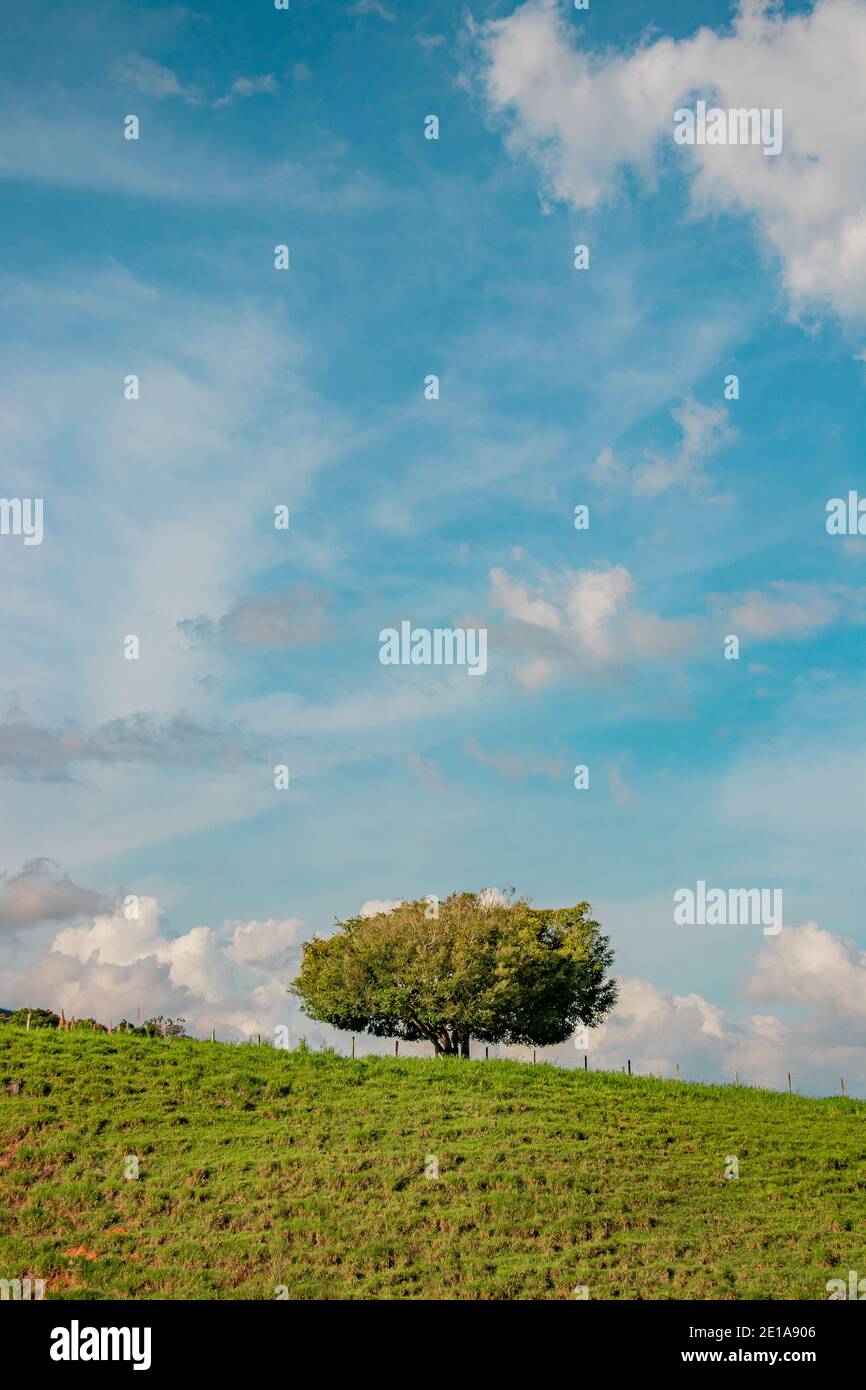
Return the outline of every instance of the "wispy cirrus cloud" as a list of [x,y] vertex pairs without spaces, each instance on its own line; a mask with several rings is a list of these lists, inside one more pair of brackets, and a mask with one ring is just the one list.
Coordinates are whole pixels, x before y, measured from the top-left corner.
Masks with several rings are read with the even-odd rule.
[[273,74],[266,74],[253,78],[242,76],[235,78],[226,92],[217,97],[208,98],[200,86],[183,82],[174,70],[141,54],[131,54],[115,63],[113,75],[118,83],[124,84],[146,96],[161,100],[178,98],[191,106],[209,105],[216,110],[236,99],[247,99],[259,95],[277,92],[279,84]]
[[387,22],[394,22],[396,18],[394,12],[390,10],[379,0],[357,0],[351,7],[352,12],[364,16],[372,16],[377,17]]
[[166,716],[145,712],[112,719],[92,729],[81,729],[71,722],[56,727],[36,725],[20,707],[14,706],[0,723],[0,776],[30,780],[66,781],[89,764],[108,766],[171,766],[200,765],[217,771],[262,756],[262,741],[236,727],[206,727],[184,713]]
[[863,612],[864,595],[836,586],[829,587],[778,579],[762,589],[755,589],[733,597],[713,596],[713,600],[725,613],[731,632],[760,640],[802,640],[812,636],[839,620],[857,619]]
[[549,756],[531,750],[522,752],[495,751],[486,749],[473,737],[468,737],[464,743],[465,755],[482,765],[495,771],[507,781],[517,784],[523,783],[530,777],[541,776],[555,783],[564,781],[567,768],[566,759],[561,755]]

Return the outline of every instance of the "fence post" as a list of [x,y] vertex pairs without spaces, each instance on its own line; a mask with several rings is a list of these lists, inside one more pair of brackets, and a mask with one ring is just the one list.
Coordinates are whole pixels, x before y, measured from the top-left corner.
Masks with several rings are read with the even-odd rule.
[[680,1064],[676,1062],[676,1078],[679,1082],[681,1079]]
[[588,1070],[588,1054],[584,1054],[584,1070]]
[[485,1046],[485,1060],[488,1060],[488,1046]]
[[355,1038],[353,1035],[352,1040],[352,1050],[351,1055],[354,1060],[355,1056]]
[[632,1060],[628,1059],[628,1075],[631,1075],[631,1061]]
[[395,1057],[398,1057],[399,1053],[399,1039],[395,1039]]
[[212,1043],[215,1042],[215,1028],[212,1027],[212,1031],[211,1040]]
[[841,1089],[841,1093],[844,1098],[845,1095],[845,1088],[844,1077],[840,1077]]
[[26,1027],[26,1031],[30,1031],[31,1015],[31,1010],[28,1010]]
[[791,1073],[789,1071],[787,1075],[788,1077],[788,1094],[792,1093],[791,1077]]

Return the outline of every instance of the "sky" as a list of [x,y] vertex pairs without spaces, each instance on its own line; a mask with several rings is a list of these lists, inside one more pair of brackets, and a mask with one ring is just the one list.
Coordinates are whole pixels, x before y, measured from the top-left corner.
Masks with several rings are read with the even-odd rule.
[[[0,533],[0,1006],[41,1006],[103,1020],[167,1013],[228,1041],[278,1028],[347,1050],[351,1040],[304,1018],[287,992],[304,942],[367,905],[509,885],[541,907],[589,901],[615,949],[621,1001],[590,1042],[590,1064],[773,1086],[866,1095],[866,737],[863,732],[866,535],[827,533],[827,503],[862,488],[866,345],[866,0],[787,4],[618,0],[449,3],[267,4],[31,3],[5,15],[0,65],[0,411],[4,499],[43,499],[42,543]],[[674,112],[697,102],[782,112],[783,146],[677,144]],[[676,924],[673,895],[700,882],[725,890],[761,888],[782,893],[784,926]],[[402,625],[486,631],[487,667],[382,664],[380,632]],[[570,1042],[541,1055],[564,1066],[584,1063]]]

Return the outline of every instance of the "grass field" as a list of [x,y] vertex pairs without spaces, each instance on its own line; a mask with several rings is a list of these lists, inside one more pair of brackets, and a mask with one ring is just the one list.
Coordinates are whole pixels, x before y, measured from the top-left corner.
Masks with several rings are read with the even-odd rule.
[[[816,1100],[734,1086],[717,1087],[500,1061],[345,1059],[330,1054],[80,1032],[30,1031],[2,1024],[0,1035],[0,1278],[43,1277],[48,1298],[274,1298],[282,1285],[290,1298],[568,1299],[579,1284],[595,1299],[826,1299],[826,1279],[866,1270],[866,1103],[840,1098]],[[725,1180],[726,1156],[738,1157],[740,1179]],[[124,1178],[128,1155],[138,1157],[139,1178]],[[439,1179],[424,1176],[428,1155],[438,1157]]]

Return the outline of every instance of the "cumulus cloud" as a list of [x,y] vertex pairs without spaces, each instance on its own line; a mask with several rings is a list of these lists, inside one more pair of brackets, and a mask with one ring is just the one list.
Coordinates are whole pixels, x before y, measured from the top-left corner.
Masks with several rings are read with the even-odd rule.
[[554,606],[536,594],[532,594],[527,586],[520,581],[513,579],[503,570],[495,568],[490,571],[491,593],[494,602],[510,617],[529,624],[552,630],[558,630],[561,624],[560,616]]
[[402,905],[403,900],[368,900],[362,904],[358,915],[363,918],[372,917],[384,913],[390,913]]
[[254,920],[244,923],[229,923],[233,930],[231,943],[226,949],[226,954],[233,960],[242,964],[267,966],[272,969],[285,966],[298,949],[298,936],[303,924],[299,918],[291,918],[279,920],[272,918],[262,922]]
[[171,987],[187,991],[212,1005],[232,994],[239,984],[235,965],[268,972],[285,968],[299,949],[298,932],[302,925],[299,919],[269,919],[265,921],[226,922],[219,933],[206,926],[198,926],[179,936],[169,936],[164,929],[158,902],[150,897],[138,898],[138,915],[131,920],[124,906],[109,914],[97,915],[91,924],[62,930],[54,940],[51,950],[90,964],[132,966],[152,957],[167,969]]
[[[740,991],[746,1001],[762,1006],[765,1011],[736,1016],[696,993],[677,995],[642,979],[621,979],[618,1004],[603,1025],[589,1034],[590,1064],[603,1069],[620,1069],[629,1058],[636,1071],[673,1076],[678,1062],[686,1079],[730,1082],[737,1073],[742,1082],[784,1090],[788,1070],[801,1089],[838,1094],[838,1077],[844,1074],[849,1091],[866,1096],[866,952],[812,923],[786,928],[765,944]],[[560,1064],[575,1065],[575,1043],[545,1052]],[[766,1010],[781,1004],[784,1017]]]
[[722,406],[706,406],[688,396],[669,412],[681,436],[677,445],[665,454],[646,449],[641,460],[630,468],[608,447],[603,448],[586,470],[591,480],[608,491],[626,487],[636,496],[657,496],[675,488],[713,502],[728,500],[711,492],[711,478],[706,468],[710,460],[736,437],[737,431],[731,426],[727,409]]
[[704,489],[709,481],[705,469],[706,461],[736,436],[728,421],[728,415],[724,406],[708,407],[688,398],[671,413],[682,434],[682,439],[677,449],[667,455],[659,455],[648,451],[644,462],[637,466],[632,475],[632,488],[637,495],[656,496],[673,488],[697,491]]
[[168,966],[151,956],[130,965],[103,964],[97,960],[82,961],[79,957],[58,952],[45,955],[26,972],[17,984],[16,995],[22,1002],[48,1008],[69,1018],[93,1017],[106,1025],[124,1018],[134,1022],[140,1009],[142,1019],[159,1015],[190,1018],[194,1015],[196,1001],[189,991],[172,985]]
[[74,1016],[93,1016],[102,1022],[161,1014],[184,1016],[191,1031],[205,1034],[215,1026],[222,1037],[267,1033],[297,1016],[297,1007],[286,993],[300,957],[302,922],[296,918],[224,922],[217,930],[201,924],[180,935],[170,934],[156,898],[143,896],[57,932],[48,950],[15,976],[9,974],[2,984],[7,995]]
[[508,905],[508,897],[499,889],[495,887],[490,887],[480,891],[477,895],[478,902],[483,907],[504,907]]
[[866,952],[810,922],[799,928],[782,932],[778,943],[764,947],[744,988],[745,996],[757,1002],[782,1002],[802,1005],[856,1022],[861,1030],[866,1022]]
[[27,861],[17,874],[10,876],[5,872],[0,873],[0,927],[20,928],[46,922],[65,921],[100,911],[106,904],[101,895],[74,883],[67,873],[60,873],[60,867],[50,859],[43,857]]
[[615,565],[606,569],[581,571],[575,577],[565,602],[565,609],[573,632],[580,643],[592,654],[603,658],[611,654],[610,623],[631,596],[636,586],[625,566]]
[[491,597],[506,617],[506,642],[518,655],[516,678],[526,689],[535,690],[564,674],[579,670],[586,675],[608,673],[630,662],[674,659],[685,654],[693,645],[699,629],[693,619],[666,619],[634,606],[637,587],[628,569],[621,564],[578,571],[539,572],[534,586],[515,578],[499,567],[490,571]]
[[[866,62],[866,0],[818,0],[811,11],[786,14],[771,0],[741,0],[731,26],[718,33],[704,26],[681,40],[652,33],[630,53],[592,52],[558,0],[530,0],[508,17],[485,24],[478,32],[482,64],[481,77],[491,116],[506,123],[509,150],[533,159],[541,171],[544,197],[589,210],[618,196],[629,173],[650,190],[664,173],[678,167],[687,171],[695,215],[742,214],[751,217],[765,248],[778,260],[793,313],[829,307],[841,316],[866,316],[866,87],[861,79]],[[723,108],[767,108],[783,110],[783,152],[769,159],[758,145],[676,146],[673,141],[674,111],[700,97]]]

